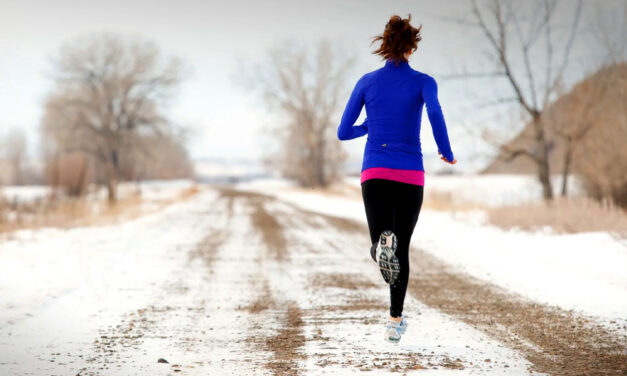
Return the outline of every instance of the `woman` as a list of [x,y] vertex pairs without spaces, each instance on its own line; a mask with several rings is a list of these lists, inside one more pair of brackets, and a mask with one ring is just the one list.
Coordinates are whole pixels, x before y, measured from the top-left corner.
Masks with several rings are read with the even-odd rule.
[[[361,174],[362,194],[372,243],[371,256],[378,265],[383,278],[390,286],[390,315],[384,338],[391,342],[398,342],[408,326],[402,314],[409,276],[409,263],[408,254],[411,237],[422,205],[424,180],[424,172],[420,141],[420,130],[422,110],[424,103],[442,161],[451,164],[456,164],[450,145],[444,119],[437,97],[437,86],[435,80],[427,74],[412,69],[408,63],[408,58],[417,48],[421,27],[415,28],[410,25],[411,14],[406,20],[396,15],[390,18],[382,35],[376,36],[373,41],[382,43],[374,53],[380,55],[386,61],[384,67],[364,75],[357,83],[351,95],[338,128],[338,139],[348,140],[368,134]],[[367,118],[363,125],[353,126],[365,104]]]

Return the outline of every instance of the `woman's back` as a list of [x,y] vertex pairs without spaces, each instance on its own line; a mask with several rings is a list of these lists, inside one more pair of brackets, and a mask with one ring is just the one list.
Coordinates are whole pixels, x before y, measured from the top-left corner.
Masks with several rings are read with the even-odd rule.
[[[377,167],[424,171],[420,141],[420,130],[422,110],[425,103],[438,147],[442,154],[450,161],[454,160],[448,139],[446,128],[437,95],[437,86],[435,80],[428,75],[414,70],[405,61],[395,62],[388,60],[382,68],[364,75],[357,83],[344,112],[338,131],[338,137],[343,140],[349,139],[368,134],[368,139],[365,149],[362,170]],[[354,127],[353,125],[365,104],[367,120],[362,126]]]
[[368,121],[368,133],[369,139],[379,139],[417,143],[419,139],[419,130],[422,107],[424,102],[421,93],[421,88],[427,76],[410,68],[408,63],[400,62],[397,67],[394,62],[387,62],[384,67],[364,76],[364,100]]

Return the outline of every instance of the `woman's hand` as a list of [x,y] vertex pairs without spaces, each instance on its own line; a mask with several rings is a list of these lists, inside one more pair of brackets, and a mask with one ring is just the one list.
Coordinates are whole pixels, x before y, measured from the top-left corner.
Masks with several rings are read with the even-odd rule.
[[439,156],[440,154],[440,159],[449,164],[453,165],[457,163],[457,160],[455,159],[452,161],[447,160],[444,156],[441,155],[440,151],[438,151]]

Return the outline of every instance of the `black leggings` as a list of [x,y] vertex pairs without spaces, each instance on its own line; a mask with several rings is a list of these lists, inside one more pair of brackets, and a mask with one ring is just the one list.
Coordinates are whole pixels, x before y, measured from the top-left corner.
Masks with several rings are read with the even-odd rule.
[[372,243],[378,242],[380,234],[386,230],[390,230],[397,236],[397,246],[396,255],[400,264],[400,274],[397,283],[390,287],[390,316],[395,317],[400,317],[403,310],[403,305],[406,293],[409,276],[409,257],[408,253],[411,238],[421,209],[423,198],[423,190],[422,186],[381,179],[370,179],[361,184],[364,204]]

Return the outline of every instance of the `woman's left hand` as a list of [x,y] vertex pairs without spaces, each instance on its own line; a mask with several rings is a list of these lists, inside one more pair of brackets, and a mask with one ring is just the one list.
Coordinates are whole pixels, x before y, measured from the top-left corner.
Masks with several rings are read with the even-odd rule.
[[447,160],[444,156],[442,156],[439,150],[438,153],[440,155],[440,159],[449,164],[453,165],[457,163],[457,160],[456,159],[452,159],[454,160],[452,161]]

